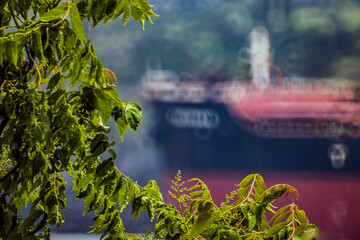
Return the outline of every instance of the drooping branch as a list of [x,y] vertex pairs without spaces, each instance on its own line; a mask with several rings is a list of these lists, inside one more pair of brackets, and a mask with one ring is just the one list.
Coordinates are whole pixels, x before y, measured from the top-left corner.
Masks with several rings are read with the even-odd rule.
[[11,4],[8,4],[10,12],[12,16],[14,22],[17,28],[19,29],[20,27],[19,23],[18,23],[15,15],[14,12],[13,7],[12,9]]
[[7,196],[8,194],[5,192],[0,195],[0,199],[1,199]]
[[4,181],[10,176],[17,170],[18,167],[19,169],[20,163],[17,163],[7,174],[2,177],[1,176],[0,183],[2,183]]

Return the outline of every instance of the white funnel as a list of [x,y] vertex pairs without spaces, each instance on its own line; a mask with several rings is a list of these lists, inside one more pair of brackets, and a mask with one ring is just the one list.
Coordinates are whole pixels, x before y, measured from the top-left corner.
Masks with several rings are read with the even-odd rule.
[[251,62],[252,82],[257,88],[264,89],[270,86],[270,75],[269,71],[270,55],[270,47],[268,31],[263,27],[255,27],[250,34],[250,52]]

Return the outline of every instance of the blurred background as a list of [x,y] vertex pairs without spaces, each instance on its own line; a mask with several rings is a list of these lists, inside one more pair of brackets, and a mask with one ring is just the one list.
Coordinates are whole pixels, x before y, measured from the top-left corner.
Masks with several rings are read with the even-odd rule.
[[[172,0],[166,1],[150,0],[154,10],[161,17],[153,18],[154,25],[147,23],[144,31],[139,23],[130,21],[124,28],[121,21],[112,22],[87,32],[104,66],[114,71],[119,81],[117,87],[123,101],[136,101],[143,107],[143,122],[137,132],[126,132],[122,144],[114,123],[110,123],[112,136],[117,142],[118,168],[144,186],[151,179],[158,180],[165,198],[170,182],[179,168],[185,177],[199,177],[206,182],[217,202],[224,200],[226,194],[249,173],[261,172],[268,186],[279,183],[287,183],[298,189],[301,198],[296,203],[306,212],[311,222],[317,225],[322,233],[321,239],[351,240],[360,238],[357,225],[360,221],[360,208],[357,203],[360,198],[360,100],[359,88],[360,72],[360,2],[351,0]],[[87,232],[92,216],[87,214],[81,217],[83,209],[81,200],[71,200],[65,213],[66,221],[62,232]],[[151,227],[146,216],[138,220],[137,224],[131,219],[129,210],[122,215],[128,232],[142,232]],[[257,33],[261,34],[259,38],[250,37]],[[287,197],[280,205],[291,199]]]

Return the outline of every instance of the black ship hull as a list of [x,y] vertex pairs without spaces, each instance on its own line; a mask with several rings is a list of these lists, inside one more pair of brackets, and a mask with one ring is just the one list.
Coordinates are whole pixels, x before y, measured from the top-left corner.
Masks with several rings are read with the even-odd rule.
[[[284,129],[271,129],[271,125],[262,128],[260,134],[254,123],[238,121],[232,117],[225,105],[214,103],[177,103],[153,102],[155,116],[154,139],[165,154],[167,167],[176,169],[199,170],[206,170],[219,169],[223,170],[282,171],[323,171],[327,172],[340,171],[360,171],[360,139],[348,137],[333,138],[317,136],[303,136],[297,137],[296,130],[299,134],[299,128],[296,123],[291,127],[294,134],[289,134],[289,127],[284,135]],[[291,119],[286,123],[291,125]]]

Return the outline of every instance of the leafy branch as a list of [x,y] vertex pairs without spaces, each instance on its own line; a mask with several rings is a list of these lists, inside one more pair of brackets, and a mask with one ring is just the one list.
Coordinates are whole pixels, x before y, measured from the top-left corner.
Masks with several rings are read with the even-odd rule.
[[[142,120],[142,108],[134,102],[125,103],[121,101],[115,88],[116,76],[111,70],[103,68],[103,64],[96,55],[94,46],[86,38],[82,22],[86,18],[95,27],[99,22],[123,18],[124,24],[132,18],[144,25],[145,20],[151,22],[151,17],[156,15],[146,0],[115,0],[103,2],[90,0],[54,1],[42,0],[36,1],[24,0],[19,4],[14,4],[18,1],[0,1],[0,86],[0,145],[2,153],[0,175],[0,239],[50,239],[50,225],[61,226],[65,220],[62,212],[67,206],[66,187],[62,174],[67,171],[72,178],[76,198],[84,199],[84,211],[95,212],[93,233],[102,233],[102,238],[112,239],[127,238],[120,214],[132,202],[134,217],[138,217],[142,210],[146,211],[152,220],[154,213],[154,205],[163,202],[157,184],[152,182],[143,188],[127,177],[115,166],[117,155],[111,147],[115,144],[109,141],[107,122],[111,116],[115,119],[121,138],[128,127],[135,132]],[[18,213],[27,204],[31,204],[29,215],[24,218]],[[109,159],[102,159],[105,154],[111,155]]]
[[[254,239],[263,239],[267,240],[274,239],[312,239],[316,236],[318,231],[317,227],[309,222],[304,212],[297,207],[294,203],[284,206],[275,212],[271,208],[275,208],[271,203],[288,191],[298,195],[295,188],[285,184],[280,184],[267,188],[262,178],[259,174],[252,174],[246,177],[237,185],[239,188],[231,193],[223,203],[218,208],[211,199],[210,193],[205,184],[201,180],[196,179],[197,182],[192,186],[179,188],[179,179],[181,179],[180,172],[178,172],[172,188],[175,193],[169,193],[178,203],[184,204],[185,199],[189,201],[187,210],[191,211],[191,214],[181,215],[181,209],[177,210],[172,204],[167,204],[159,207],[157,211],[158,217],[158,222],[155,227],[155,231],[154,235],[155,239],[241,239],[247,240]],[[273,215],[269,224],[268,217],[265,213]],[[233,203],[233,198],[237,196],[237,200]],[[183,216],[184,221],[180,220]]]

